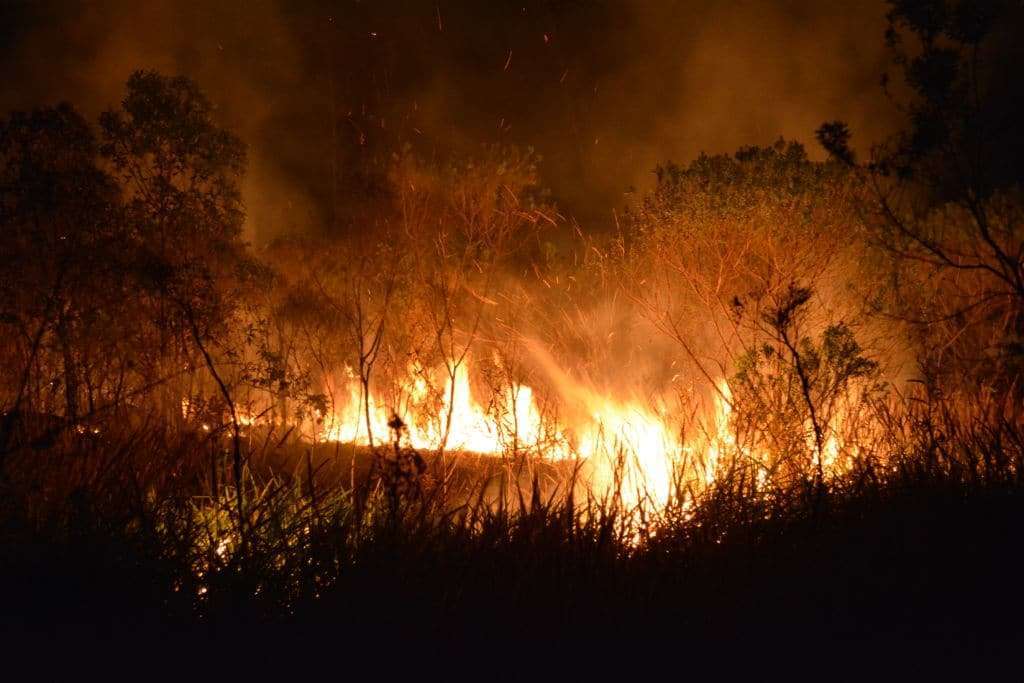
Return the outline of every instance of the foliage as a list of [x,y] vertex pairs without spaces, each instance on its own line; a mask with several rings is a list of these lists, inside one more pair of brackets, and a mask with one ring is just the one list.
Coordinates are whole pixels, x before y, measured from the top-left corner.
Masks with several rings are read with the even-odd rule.
[[766,466],[771,477],[778,470],[817,469],[818,478],[823,479],[824,449],[829,439],[842,441],[854,435],[843,433],[843,429],[855,423],[852,414],[863,410],[880,395],[878,362],[865,356],[850,327],[844,322],[827,325],[817,340],[805,334],[804,317],[812,294],[809,289],[791,285],[784,298],[763,318],[769,340],[746,351],[738,360],[730,385],[737,432],[753,450],[768,453]]
[[839,164],[812,162],[799,144],[780,141],[769,147],[742,149],[734,155],[702,156],[686,167],[670,165],[659,168],[657,188],[635,209],[615,251],[610,254],[611,269],[634,305],[632,313],[674,342],[684,355],[693,375],[711,384],[727,374],[742,354],[762,343],[761,317],[784,295],[791,282],[803,282],[818,293],[807,324],[820,328],[837,315],[859,320],[862,308],[855,291],[861,284],[865,265],[859,258],[861,229],[856,207],[860,190],[847,170]]
[[[0,242],[0,258],[5,264],[5,275],[0,280],[3,324],[11,329],[7,351],[20,361],[9,367],[27,369],[6,376],[16,409],[29,401],[33,410],[51,410],[52,404],[44,400],[37,382],[46,381],[27,372],[40,356],[53,354],[61,359],[62,372],[48,382],[46,393],[64,398],[64,409],[73,416],[79,413],[83,379],[124,330],[117,315],[124,308],[119,296],[128,286],[122,270],[130,258],[118,220],[118,187],[98,165],[96,144],[88,125],[68,104],[54,108],[12,115],[0,128],[0,224],[4,225]],[[91,353],[76,353],[91,344]],[[88,401],[91,408],[94,397],[90,387]]]
[[897,102],[907,119],[904,130],[873,151],[867,162],[855,167],[848,128],[841,122],[826,123],[818,132],[819,140],[834,157],[852,166],[872,192],[863,203],[873,244],[889,258],[888,286],[875,302],[879,313],[905,321],[918,346],[920,372],[934,391],[959,390],[957,376],[981,378],[997,392],[1019,396],[1020,339],[1024,329],[1024,233],[1022,228],[1020,156],[1024,146],[1021,124],[1022,100],[1016,71],[1021,57],[1018,35],[1024,15],[1018,3],[1000,1],[892,0],[887,38],[894,64],[905,85]]
[[[121,110],[106,112],[99,118],[103,139],[102,150],[126,189],[126,219],[142,247],[140,282],[153,292],[158,306],[170,300],[186,318],[191,316],[204,333],[216,323],[230,318],[232,289],[238,286],[231,279],[246,275],[240,238],[244,216],[239,187],[245,160],[245,147],[234,135],[217,127],[212,118],[212,105],[194,83],[184,78],[168,78],[153,72],[136,72],[129,80]],[[186,324],[162,307],[153,314],[164,333]]]

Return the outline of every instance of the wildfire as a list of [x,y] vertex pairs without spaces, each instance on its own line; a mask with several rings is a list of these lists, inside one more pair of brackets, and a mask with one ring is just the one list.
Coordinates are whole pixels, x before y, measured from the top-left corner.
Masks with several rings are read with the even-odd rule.
[[[642,503],[658,510],[667,505],[674,491],[697,491],[714,483],[720,466],[738,458],[754,466],[758,483],[763,485],[772,469],[773,457],[764,447],[738,441],[733,424],[732,392],[726,380],[719,380],[707,411],[687,437],[664,405],[606,394],[574,379],[559,368],[549,356],[539,358],[558,395],[561,411],[558,417],[543,410],[533,387],[517,382],[482,401],[473,388],[471,362],[468,358],[452,369],[430,373],[412,364],[398,390],[385,397],[373,391],[364,397],[363,385],[353,371],[347,370],[332,384],[333,408],[313,427],[303,426],[307,438],[372,447],[388,443],[395,437],[391,423],[396,414],[402,422],[401,444],[422,451],[472,452],[483,455],[529,455],[552,461],[580,461],[589,491],[599,498],[614,493],[627,507]],[[810,423],[806,427],[807,452],[812,453],[814,468],[819,457],[827,474],[842,468],[845,456],[858,452],[856,441],[847,441],[843,428],[848,416],[840,410],[825,427],[819,455]],[[261,420],[251,412],[238,409],[239,424],[245,428]],[[188,416],[197,408],[187,400],[182,402],[182,414]],[[211,431],[210,422],[202,422],[201,429]]]
[[430,400],[430,391],[421,369],[412,366],[405,388],[405,411],[399,411],[372,393],[365,399],[361,388],[351,371],[344,382],[343,400],[339,401],[334,413],[327,417],[322,439],[365,445],[377,444],[389,438],[391,415],[400,412],[407,429],[408,445],[416,449],[435,450],[442,448],[488,454],[499,454],[509,449],[509,434],[514,432],[520,447],[536,446],[542,434],[543,426],[530,387],[523,385],[507,389],[507,405],[515,405],[512,429],[505,429],[495,414],[474,400],[471,389],[468,363],[462,363],[454,370],[454,377],[448,377],[440,393],[441,405],[431,412],[424,407]]
[[554,382],[570,416],[558,421],[546,418],[532,387],[520,383],[506,388],[499,395],[484,403],[474,395],[468,359],[446,376],[442,387],[435,394],[441,401],[430,404],[431,391],[422,368],[410,366],[401,411],[373,392],[364,397],[361,384],[351,370],[342,377],[334,412],[326,417],[317,438],[366,446],[381,443],[392,438],[388,422],[397,413],[407,428],[402,442],[420,450],[466,451],[490,455],[528,453],[552,460],[578,459],[584,464],[591,489],[598,496],[616,491],[627,506],[642,502],[661,508],[668,502],[679,466],[684,460],[698,465],[702,484],[711,483],[721,447],[730,445],[728,387],[722,381],[708,424],[698,438],[686,442],[664,409],[656,409],[638,400],[624,400],[604,394],[572,380],[565,373],[553,372]]

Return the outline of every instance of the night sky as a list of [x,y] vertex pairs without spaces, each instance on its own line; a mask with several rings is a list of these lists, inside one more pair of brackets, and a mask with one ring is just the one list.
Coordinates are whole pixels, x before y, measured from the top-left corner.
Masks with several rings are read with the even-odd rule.
[[251,146],[246,193],[252,236],[256,241],[289,231],[317,229],[328,222],[332,147],[339,149],[339,163],[350,172],[408,145],[426,157],[473,152],[489,142],[531,146],[542,156],[542,179],[563,211],[587,230],[602,230],[612,224],[612,211],[629,203],[629,189],[650,187],[654,165],[670,160],[686,162],[701,152],[732,152],[742,145],[772,143],[779,135],[805,143],[814,158],[821,158],[812,133],[822,121],[843,118],[856,133],[854,144],[863,148],[892,129],[895,112],[878,83],[886,67],[884,4],[873,0],[859,4],[789,0],[623,2],[594,0],[312,1],[265,0],[201,3],[44,0],[5,2],[0,9],[2,44],[0,106],[9,111],[69,100],[91,117],[119,102],[126,78],[136,68],[194,77],[219,107],[221,119]]

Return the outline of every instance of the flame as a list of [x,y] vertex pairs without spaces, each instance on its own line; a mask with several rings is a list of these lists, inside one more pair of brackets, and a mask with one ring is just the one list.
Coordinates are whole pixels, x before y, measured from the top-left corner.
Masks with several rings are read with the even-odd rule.
[[643,503],[659,508],[668,504],[679,465],[684,461],[699,464],[702,484],[711,484],[722,449],[734,445],[728,426],[730,407],[727,384],[721,381],[708,426],[699,438],[686,443],[664,408],[653,408],[643,401],[618,399],[588,388],[561,372],[553,373],[557,389],[576,417],[563,424],[546,421],[533,388],[524,384],[512,385],[484,404],[474,394],[470,379],[470,363],[468,358],[451,372],[440,371],[446,378],[439,393],[440,404],[429,405],[430,389],[423,368],[411,365],[403,388],[405,409],[400,411],[372,392],[365,398],[356,373],[346,369],[339,383],[343,388],[333,414],[327,415],[318,438],[365,446],[391,439],[390,419],[397,413],[408,429],[402,438],[411,447],[423,450],[469,451],[481,454],[500,455],[515,451],[533,453],[552,460],[579,459],[585,464],[591,490],[599,497],[614,492],[627,507]]
[[[754,467],[759,485],[768,479],[771,454],[739,442],[732,428],[732,395],[727,381],[718,380],[710,406],[694,435],[687,439],[667,409],[656,401],[628,399],[608,395],[570,377],[547,356],[540,359],[565,409],[560,422],[544,415],[533,388],[523,383],[511,384],[483,402],[474,394],[469,357],[454,367],[428,372],[413,363],[389,400],[372,391],[364,397],[363,384],[351,369],[345,369],[332,383],[335,407],[311,430],[305,429],[307,436],[321,440],[367,446],[389,442],[393,438],[392,419],[397,415],[405,426],[400,437],[405,445],[424,451],[472,452],[487,455],[529,454],[552,460],[575,459],[582,463],[589,491],[599,498],[613,495],[626,507],[643,504],[657,510],[666,507],[674,493],[695,492],[714,483],[721,467],[739,458]],[[840,429],[848,417],[840,410],[825,428],[825,437],[819,454],[808,424],[808,446],[816,464],[820,456],[827,474],[841,469],[844,458],[857,451],[855,442],[848,442]],[[239,411],[239,423],[247,427],[258,420],[250,412]],[[187,400],[182,402],[183,413],[188,413],[192,406]]]
[[405,415],[371,393],[365,400],[360,384],[351,371],[347,371],[347,389],[334,414],[327,417],[323,439],[365,445],[377,444],[391,437],[389,423],[393,415],[399,414],[406,426],[405,437],[412,448],[428,450],[446,449],[498,455],[509,449],[508,436],[513,433],[520,446],[530,447],[537,445],[543,433],[543,424],[530,387],[519,385],[505,389],[505,404],[513,407],[514,425],[502,425],[510,416],[500,419],[475,400],[471,388],[468,362],[462,362],[449,374],[440,393],[441,405],[430,415],[423,407],[429,396],[429,387],[420,368],[412,366],[404,391],[407,397]]
[[594,410],[591,424],[587,425],[579,445],[580,455],[586,459],[593,469],[593,484],[597,491],[618,492],[626,505],[634,505],[642,501],[650,502],[656,507],[664,507],[670,496],[674,465],[684,446],[662,417],[636,403],[620,404],[595,395],[592,400]]
[[716,474],[717,467],[725,452],[735,452],[737,448],[736,438],[730,429],[729,422],[732,411],[732,394],[727,382],[720,380],[716,386],[717,391],[714,401],[715,408],[712,421],[713,428],[710,432],[704,452],[705,456],[703,462],[698,464],[702,471],[704,485],[713,484]]

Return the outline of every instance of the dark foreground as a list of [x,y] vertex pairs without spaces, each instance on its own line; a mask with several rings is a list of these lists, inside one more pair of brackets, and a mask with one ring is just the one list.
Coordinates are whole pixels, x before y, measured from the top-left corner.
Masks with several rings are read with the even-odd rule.
[[498,520],[478,534],[380,535],[322,588],[296,592],[287,611],[272,613],[281,596],[249,596],[254,583],[241,564],[224,576],[202,608],[172,587],[177,569],[167,548],[148,545],[144,535],[113,531],[110,521],[81,516],[61,537],[24,537],[9,517],[3,534],[1,587],[3,644],[13,655],[31,658],[42,667],[105,659],[125,663],[138,656],[158,667],[177,667],[209,657],[238,672],[271,664],[322,665],[327,654],[339,673],[346,663],[444,670],[491,658],[494,667],[482,677],[531,677],[542,672],[524,664],[534,657],[582,658],[572,667],[645,667],[668,657],[680,673],[707,668],[727,671],[739,666],[810,676],[821,661],[834,676],[866,664],[899,661],[914,668],[950,665],[1011,666],[1024,641],[1021,565],[1024,494],[1015,486],[974,489],[930,486],[892,491],[882,497],[821,503],[815,514],[792,520],[708,530],[700,539],[692,528],[666,531],[637,550],[625,552],[597,529],[582,529],[549,512],[506,527]]

